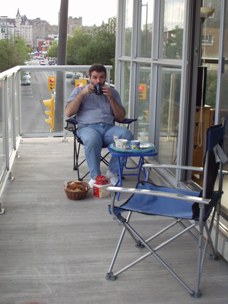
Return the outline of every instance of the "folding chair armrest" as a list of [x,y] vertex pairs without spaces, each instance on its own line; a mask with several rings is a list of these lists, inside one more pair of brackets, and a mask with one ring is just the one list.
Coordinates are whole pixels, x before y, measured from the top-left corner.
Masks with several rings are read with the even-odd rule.
[[71,117],[68,119],[66,119],[67,126],[66,124],[65,129],[72,132],[76,130],[77,121],[75,117]]
[[120,123],[127,124],[128,124],[128,125],[132,123],[133,122],[137,121],[137,118],[126,118],[123,120],[124,121]]
[[126,118],[122,121],[121,122],[116,120],[117,123],[123,124],[127,125],[127,128],[129,128],[130,124],[138,120],[136,119],[138,118]]
[[167,168],[173,169],[177,169],[193,171],[197,171],[201,172],[203,171],[203,167],[186,166],[177,165],[165,164],[144,164],[143,167],[146,168],[156,168],[169,169]]
[[128,188],[120,187],[109,186],[108,188],[107,186],[107,190],[111,192],[117,192],[133,194],[149,195],[154,196],[158,196],[180,200],[184,200],[190,202],[194,202],[196,203],[208,205],[210,203],[211,199],[208,199],[196,196],[190,196],[181,194],[177,194],[168,192],[164,192],[160,191],[143,189],[132,188]]

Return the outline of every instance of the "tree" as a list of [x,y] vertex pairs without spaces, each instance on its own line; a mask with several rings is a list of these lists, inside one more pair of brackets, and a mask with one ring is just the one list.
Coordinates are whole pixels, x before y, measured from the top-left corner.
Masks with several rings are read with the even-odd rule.
[[[89,65],[95,63],[101,63],[107,65],[113,65],[115,61],[115,35],[114,31],[109,31],[109,27],[103,24],[100,28],[95,27],[91,29],[82,28],[77,29],[72,37],[68,38],[67,49],[67,64],[72,65]],[[112,80],[114,75],[111,75]],[[114,74],[114,68],[112,72]]]
[[24,40],[18,37],[16,39],[2,40],[0,40],[0,72],[2,72],[15,66],[19,65],[23,65],[26,59],[28,59],[28,52],[29,50]]
[[68,38],[67,47],[67,64],[74,65],[83,65],[90,64],[87,60],[87,54],[91,40],[93,39],[93,34],[86,30],[87,29],[79,28],[81,29],[76,29],[73,36]]
[[111,64],[115,56],[115,34],[107,32],[102,27],[100,31],[99,31],[91,42],[91,51],[94,53],[90,55],[92,56],[93,54],[93,62],[101,62],[104,64]]
[[58,44],[57,41],[54,41],[51,46],[48,50],[47,54],[49,58],[50,57],[55,58],[57,57],[58,48]]
[[182,58],[182,51],[183,33],[183,29],[182,29],[177,26],[176,27],[176,28],[172,30],[166,32],[168,38],[167,39],[164,43],[164,57],[172,59],[178,59]]

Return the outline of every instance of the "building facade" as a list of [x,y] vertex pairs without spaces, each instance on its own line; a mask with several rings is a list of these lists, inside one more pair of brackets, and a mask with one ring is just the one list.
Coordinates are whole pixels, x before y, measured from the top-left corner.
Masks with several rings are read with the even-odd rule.
[[[41,40],[48,43],[55,38],[58,34],[58,25],[51,25],[46,21],[39,18],[33,19],[28,19],[26,15],[21,15],[19,9],[18,9],[16,14],[15,19],[9,18],[6,16],[0,16],[0,39],[14,39],[19,36],[26,41],[27,45],[32,48],[37,48]],[[77,18],[69,17],[68,20],[68,34],[72,35],[75,28],[82,26],[82,17]]]

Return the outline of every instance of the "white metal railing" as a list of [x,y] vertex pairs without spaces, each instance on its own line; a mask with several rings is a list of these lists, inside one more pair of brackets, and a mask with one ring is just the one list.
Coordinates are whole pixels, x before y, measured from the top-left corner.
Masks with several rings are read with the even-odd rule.
[[[17,66],[0,73],[0,199],[5,185],[6,180],[11,177],[11,169],[22,137],[26,135],[32,137],[40,137],[41,133],[39,130],[35,132],[31,131],[26,133],[23,128],[23,124],[26,119],[26,115],[31,115],[33,111],[29,109],[30,103],[25,106],[22,99],[21,74],[24,72],[29,72],[31,73],[36,72],[36,79],[34,79],[32,85],[39,92],[39,83],[41,80],[45,81],[45,77],[37,77],[38,73],[47,72],[51,74],[56,73],[60,71],[64,73],[67,71],[78,72],[88,72],[90,65],[57,65],[55,66],[27,65],[25,66]],[[60,134],[64,136],[64,121],[63,123],[63,127],[58,134],[50,132],[47,126],[47,131],[42,133],[42,136],[58,135]],[[105,66],[107,70],[107,81],[110,82],[110,71],[113,66]],[[64,76],[63,86],[61,89],[66,92],[66,86],[67,80]],[[64,106],[67,96],[65,93],[63,102],[62,103]],[[25,115],[24,110],[27,109],[28,113]],[[36,116],[35,125],[38,118]],[[32,94],[30,101],[32,101]],[[61,113],[63,118],[65,116]],[[72,85],[71,91],[73,89]]]

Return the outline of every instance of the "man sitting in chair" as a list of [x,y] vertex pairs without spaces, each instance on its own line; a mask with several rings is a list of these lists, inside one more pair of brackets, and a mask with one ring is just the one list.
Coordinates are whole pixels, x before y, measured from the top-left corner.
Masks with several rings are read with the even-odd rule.
[[[89,182],[91,189],[97,176],[101,175],[100,166],[100,159],[102,147],[107,146],[114,142],[113,136],[129,140],[133,139],[133,135],[127,128],[115,125],[115,121],[122,122],[125,118],[126,113],[121,101],[118,91],[106,85],[105,84],[107,73],[106,68],[100,64],[95,64],[90,67],[89,72],[90,84],[75,88],[68,99],[65,109],[66,116],[70,117],[75,115],[78,123],[78,135],[82,141],[84,146],[86,160],[90,173],[91,180]],[[109,168],[106,174],[112,184],[115,186],[118,180],[117,175],[118,171],[117,158],[111,158],[109,164]]]

